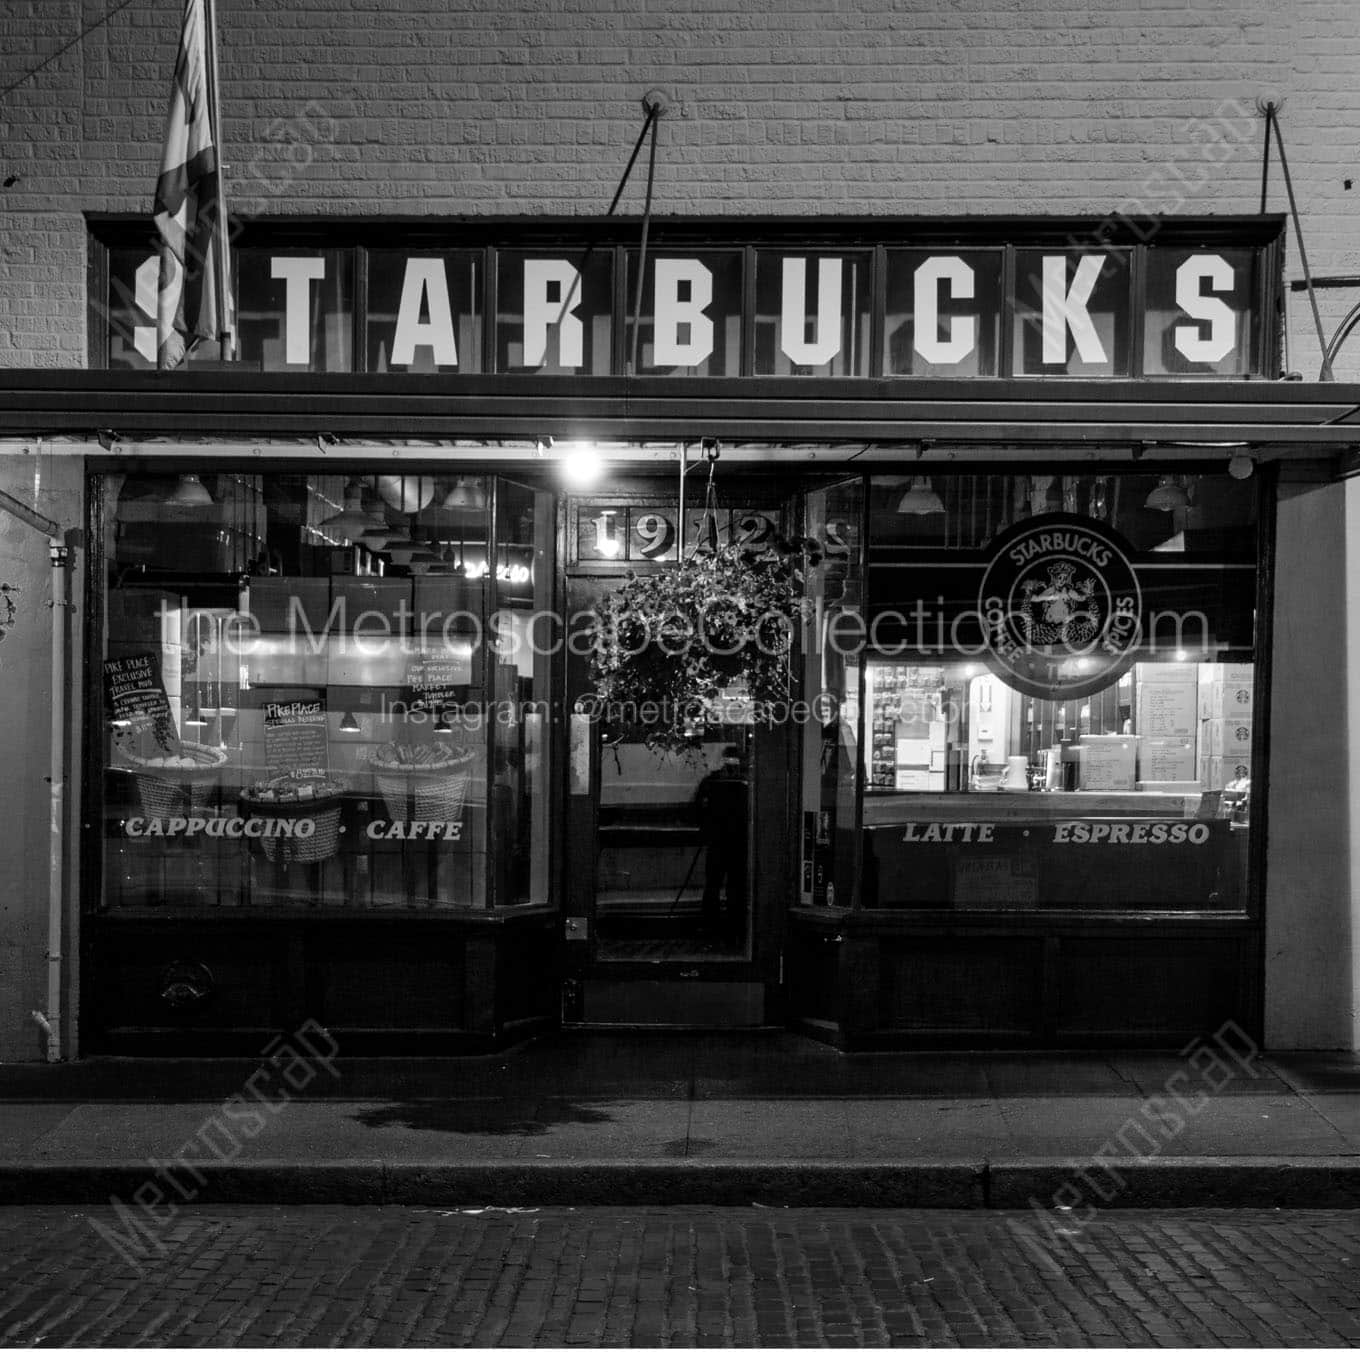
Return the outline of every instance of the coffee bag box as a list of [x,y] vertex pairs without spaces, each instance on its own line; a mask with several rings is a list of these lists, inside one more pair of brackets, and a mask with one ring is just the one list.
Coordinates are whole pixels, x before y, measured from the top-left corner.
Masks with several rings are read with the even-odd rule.
[[1086,736],[1076,748],[1079,764],[1079,788],[1084,791],[1133,791],[1135,784],[1136,759],[1137,749],[1135,738],[1131,736]]
[[1140,736],[1138,740],[1138,781],[1145,782],[1192,781],[1196,778],[1196,744],[1193,738],[1164,738]]
[[1199,715],[1202,720],[1250,720],[1253,715],[1254,687],[1250,682],[1230,681],[1212,681],[1199,687]]
[[1201,723],[1199,754],[1206,757],[1249,757],[1252,749],[1253,725],[1248,719],[1207,719]]
[[1187,667],[1141,667],[1148,678],[1140,683],[1137,690],[1136,730],[1140,736],[1157,737],[1194,737],[1197,718],[1196,701],[1197,686],[1193,673],[1179,678],[1164,679],[1160,673],[1164,670],[1183,670]]
[[1200,666],[1193,662],[1160,662],[1138,663],[1135,669],[1136,683],[1140,685],[1151,683],[1173,683],[1177,684],[1198,683]]
[[1250,685],[1254,683],[1255,669],[1252,663],[1204,663],[1199,668],[1199,679],[1201,686],[1220,683],[1234,686],[1243,684]]
[[1231,782],[1250,777],[1251,765],[1249,757],[1205,757],[1201,756],[1198,763],[1199,781],[1205,789],[1223,789]]

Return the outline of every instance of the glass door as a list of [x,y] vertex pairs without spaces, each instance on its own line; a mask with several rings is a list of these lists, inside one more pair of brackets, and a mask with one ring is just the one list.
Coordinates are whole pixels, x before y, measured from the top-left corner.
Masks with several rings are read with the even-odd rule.
[[[778,982],[778,947],[773,925],[788,881],[786,820],[789,759],[787,732],[738,722],[705,726],[697,751],[683,755],[653,750],[635,732],[622,732],[631,715],[607,710],[591,688],[589,646],[592,618],[599,603],[626,579],[619,568],[567,577],[568,656],[567,667],[568,758],[565,861],[567,965],[563,1018],[568,1022],[733,1027],[765,1023],[767,994]],[[667,565],[639,563],[635,570],[665,570]],[[569,516],[590,512],[573,503]]]

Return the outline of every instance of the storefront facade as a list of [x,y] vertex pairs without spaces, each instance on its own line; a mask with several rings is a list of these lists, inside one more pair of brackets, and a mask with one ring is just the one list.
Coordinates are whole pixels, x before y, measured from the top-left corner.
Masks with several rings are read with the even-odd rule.
[[[65,1024],[80,1053],[247,1053],[302,1019],[326,1025],[348,1053],[480,1052],[559,1025],[789,1027],[842,1047],[1170,1046],[1230,1022],[1268,1038],[1270,1010],[1307,982],[1271,964],[1270,932],[1328,934],[1296,906],[1309,880],[1307,810],[1271,792],[1301,708],[1321,700],[1297,631],[1322,666],[1336,639],[1293,612],[1290,647],[1276,640],[1281,598],[1327,600],[1298,502],[1330,491],[1353,445],[1346,388],[1271,381],[1279,370],[1282,220],[734,220],[653,222],[640,290],[636,223],[260,223],[237,244],[242,361],[167,377],[150,372],[144,227],[122,219],[91,223],[91,371],[73,376],[0,375],[5,425],[79,486],[85,537],[76,616]],[[818,545],[800,566],[807,607],[786,710],[760,713],[737,690],[712,707],[693,760],[614,740],[591,667],[592,612],[631,575],[663,573],[725,541],[762,546],[799,537]],[[566,484],[581,444],[602,464],[591,486]],[[1319,785],[1345,789],[1345,752],[1337,750]]]

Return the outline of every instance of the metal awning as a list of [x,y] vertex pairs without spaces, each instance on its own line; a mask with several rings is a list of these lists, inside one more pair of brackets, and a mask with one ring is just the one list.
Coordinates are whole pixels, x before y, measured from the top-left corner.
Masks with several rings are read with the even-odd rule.
[[837,457],[874,456],[875,446],[886,445],[883,456],[927,456],[947,445],[953,457],[1032,457],[1036,447],[1058,445],[1081,457],[1111,445],[1213,456],[1244,444],[1261,458],[1335,458],[1339,470],[1360,448],[1360,386],[1334,383],[1185,380],[1179,381],[664,378],[360,375],[302,375],[221,369],[175,373],[0,370],[0,437],[85,440],[111,430],[121,443],[186,442],[315,441],[322,431],[338,440],[397,444],[429,440],[428,455],[447,445],[533,447],[540,440],[591,439],[646,445],[718,437],[728,446],[838,446]]

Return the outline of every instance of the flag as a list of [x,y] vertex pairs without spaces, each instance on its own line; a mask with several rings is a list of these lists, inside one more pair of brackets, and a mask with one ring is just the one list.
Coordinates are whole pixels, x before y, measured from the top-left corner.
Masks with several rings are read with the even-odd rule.
[[[217,149],[210,86],[206,0],[186,0],[153,214],[161,245],[157,316],[157,358],[159,369],[177,368],[200,341],[217,339],[222,331],[230,328],[230,317],[219,316],[217,271],[224,263],[217,257],[221,246],[218,214],[226,208],[219,200]],[[229,288],[222,286],[223,297],[229,297]]]

